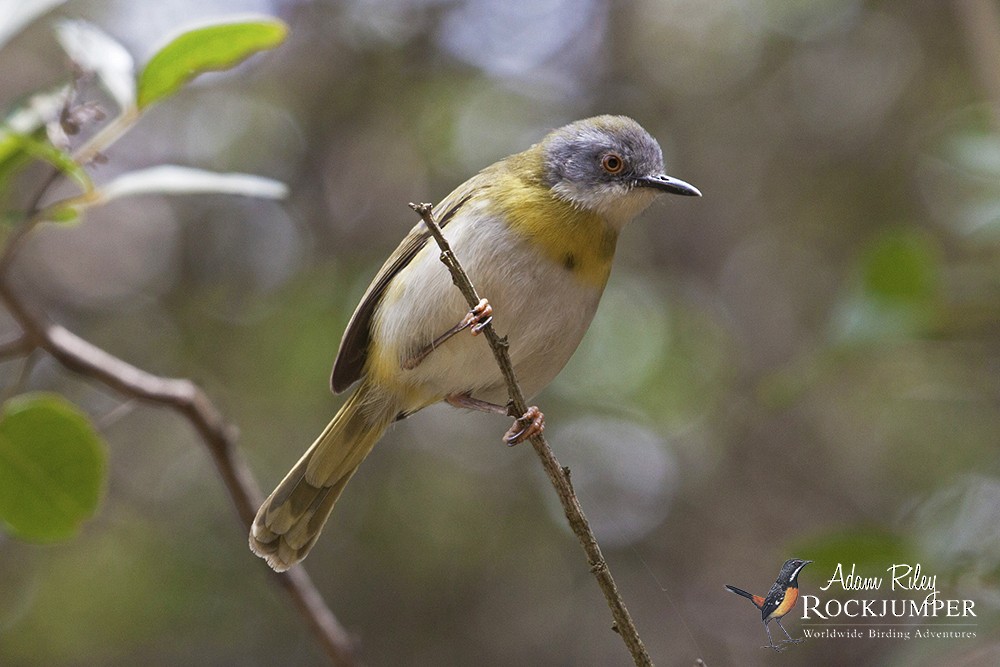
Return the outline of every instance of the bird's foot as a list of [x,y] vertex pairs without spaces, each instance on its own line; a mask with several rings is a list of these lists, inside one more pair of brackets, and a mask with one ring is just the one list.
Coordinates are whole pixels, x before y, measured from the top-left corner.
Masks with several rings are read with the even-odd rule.
[[482,298],[477,305],[470,310],[460,324],[460,330],[466,328],[471,327],[471,331],[472,335],[477,335],[492,321],[493,309],[486,298]]
[[536,406],[532,406],[527,409],[524,415],[516,419],[511,427],[504,435],[503,440],[510,446],[516,445],[534,436],[542,433],[545,427],[544,422],[544,415]]

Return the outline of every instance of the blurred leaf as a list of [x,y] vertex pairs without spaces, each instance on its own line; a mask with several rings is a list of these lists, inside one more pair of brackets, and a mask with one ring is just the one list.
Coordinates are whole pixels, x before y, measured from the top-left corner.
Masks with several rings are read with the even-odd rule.
[[845,295],[834,311],[832,325],[834,337],[850,342],[896,339],[922,335],[933,325],[940,308],[937,297],[939,285],[941,261],[937,247],[930,236],[911,230],[897,230],[883,234],[870,245],[859,261],[860,287]]
[[21,150],[21,143],[15,138],[0,132],[0,193],[3,193],[6,188],[7,181],[16,173],[25,166],[31,162],[31,158],[25,151]]
[[971,235],[979,235],[982,240],[995,240],[1000,232],[1000,197],[981,202],[969,201],[962,212],[961,221],[961,231]]
[[1000,135],[994,134],[967,134],[956,138],[952,143],[951,151],[957,164],[967,169],[988,177],[1000,177]]
[[939,269],[938,254],[930,239],[923,235],[909,231],[896,231],[885,234],[873,244],[864,257],[862,269],[865,290],[870,294],[892,300],[913,301],[924,300],[932,296],[937,286]]
[[14,535],[26,540],[43,542],[66,539],[74,535],[82,523],[94,514],[102,493],[106,472],[106,447],[85,414],[58,395],[38,393],[16,397],[6,403],[0,416],[0,518]]
[[38,17],[66,1],[64,0],[0,0],[0,49],[4,46],[10,39]]
[[57,117],[65,102],[70,91],[68,86],[63,85],[50,91],[40,92],[30,96],[26,104],[17,107],[3,120],[3,131],[19,134],[30,134],[42,127],[49,121]]
[[52,119],[56,118],[64,104],[69,91],[69,87],[61,86],[56,90],[36,94],[29,97],[26,104],[18,107],[8,115],[0,129],[0,181],[11,171],[14,164],[26,158],[21,139],[25,135],[34,135]]
[[186,82],[204,72],[224,70],[234,67],[257,52],[273,48],[285,40],[288,30],[285,24],[271,17],[248,21],[244,20],[212,24],[185,32],[172,40],[152,57],[140,75],[138,85],[138,107],[144,108],[172,94]]
[[935,311],[934,305],[929,301],[922,302],[892,301],[875,297],[866,293],[849,295],[835,307],[831,324],[832,336],[835,340],[847,343],[868,343],[876,341],[899,340],[918,336],[925,332],[932,322]]
[[146,194],[174,194],[219,193],[275,199],[279,199],[287,196],[287,188],[283,183],[267,178],[254,175],[235,173],[221,173],[192,168],[170,165],[164,165],[122,174],[101,188],[98,195],[101,200],[106,201],[122,197]]
[[[7,149],[13,149],[33,158],[47,162],[58,169],[77,183],[83,191],[88,192],[94,188],[89,175],[83,167],[76,162],[70,154],[58,148],[46,140],[36,138],[32,136],[11,134],[0,140],[0,145],[6,140],[13,142]],[[17,152],[8,154],[8,159],[17,157]]]
[[135,108],[135,80],[133,58],[121,44],[90,23],[80,20],[64,20],[58,22],[55,29],[58,40],[73,62],[86,72],[95,73],[122,111]]
[[80,218],[80,213],[79,209],[71,206],[60,206],[56,208],[48,210],[45,215],[45,219],[50,222],[67,224],[77,222]]

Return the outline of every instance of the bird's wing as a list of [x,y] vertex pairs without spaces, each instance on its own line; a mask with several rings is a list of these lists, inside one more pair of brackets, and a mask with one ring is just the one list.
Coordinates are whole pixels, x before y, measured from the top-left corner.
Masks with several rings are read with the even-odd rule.
[[[422,221],[414,226],[380,269],[363,296],[350,321],[342,338],[331,376],[331,388],[337,393],[343,391],[360,378],[367,358],[371,341],[371,327],[372,319],[392,279],[409,264],[430,238],[430,232]],[[479,188],[484,187],[481,178],[477,176],[464,183],[443,200],[435,210],[435,218],[442,229],[451,221],[459,210]]]
[[779,607],[784,598],[786,590],[786,586],[776,581],[763,600],[760,606],[762,614],[762,619],[766,621],[771,614]]

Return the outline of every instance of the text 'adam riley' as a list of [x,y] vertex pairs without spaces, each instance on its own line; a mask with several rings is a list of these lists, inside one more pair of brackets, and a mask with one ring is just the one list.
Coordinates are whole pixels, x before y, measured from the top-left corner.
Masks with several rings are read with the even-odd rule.
[[[886,570],[889,574],[890,590],[895,591],[901,590],[926,592],[922,599],[829,599],[824,602],[816,595],[803,595],[803,620],[815,618],[826,620],[839,617],[856,618],[898,618],[975,617],[974,601],[969,599],[943,599],[936,587],[936,575],[929,576],[921,572],[921,564],[914,565],[904,564],[893,565]],[[849,573],[839,562],[832,576],[820,590],[825,591],[836,585],[845,591],[880,590],[887,579],[881,576],[864,577],[856,573],[856,564],[852,564]]]

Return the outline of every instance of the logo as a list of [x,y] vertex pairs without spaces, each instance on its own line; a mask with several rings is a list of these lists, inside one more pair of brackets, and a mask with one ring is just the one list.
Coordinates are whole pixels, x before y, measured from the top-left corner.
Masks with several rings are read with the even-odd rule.
[[[805,638],[793,639],[781,624],[781,618],[791,611],[799,597],[798,576],[801,569],[813,561],[792,558],[786,561],[781,568],[777,579],[766,596],[758,596],[731,585],[726,585],[726,589],[749,600],[760,610],[762,619],[768,638],[768,645],[761,648],[769,648],[777,652],[784,650],[783,644],[803,642]],[[776,645],[773,641],[769,626],[772,619],[787,637]]]
[[[927,639],[976,639],[975,600],[969,599],[945,598],[937,587],[937,576],[924,571],[921,564],[894,564],[877,576],[864,576],[858,573],[856,564],[852,563],[849,568],[838,562],[833,572],[819,591],[848,592],[855,594],[824,599],[817,595],[803,595],[803,621],[818,621],[802,624],[807,638]],[[873,590],[880,593],[864,594]]]

